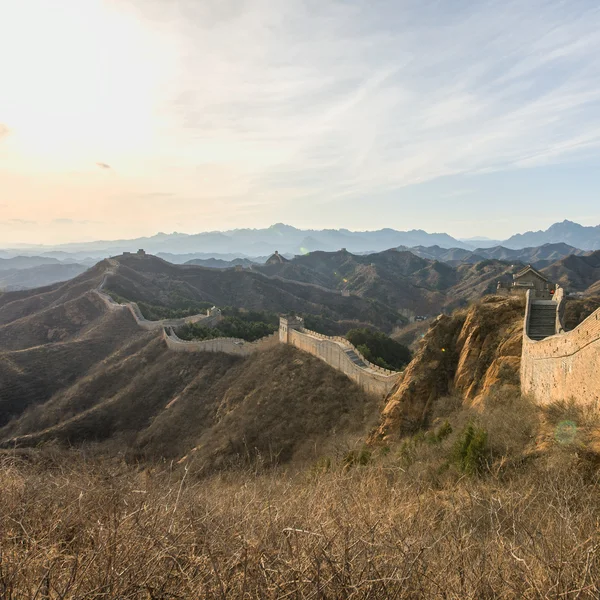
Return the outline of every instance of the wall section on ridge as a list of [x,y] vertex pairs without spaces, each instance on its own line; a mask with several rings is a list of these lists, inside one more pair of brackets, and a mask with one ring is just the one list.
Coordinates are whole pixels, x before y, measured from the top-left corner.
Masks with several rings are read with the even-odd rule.
[[174,332],[168,333],[163,329],[163,338],[170,349],[179,352],[221,352],[232,355],[243,356],[248,356],[256,352],[266,350],[279,344],[279,336],[278,332],[260,339],[254,342],[248,342],[244,340],[235,338],[215,338],[207,340],[197,341],[191,341],[181,340]]
[[[521,366],[521,388],[523,393],[531,396],[538,404],[545,404],[573,399],[579,404],[600,407],[600,308],[572,331],[551,336],[539,341],[532,340],[524,332]],[[560,304],[556,321],[560,319]],[[527,310],[525,327],[527,326]]]
[[384,375],[356,365],[348,356],[341,345],[326,337],[318,338],[297,330],[289,330],[288,343],[322,360],[354,381],[368,393],[382,397],[388,394],[401,378],[401,372],[393,375]]

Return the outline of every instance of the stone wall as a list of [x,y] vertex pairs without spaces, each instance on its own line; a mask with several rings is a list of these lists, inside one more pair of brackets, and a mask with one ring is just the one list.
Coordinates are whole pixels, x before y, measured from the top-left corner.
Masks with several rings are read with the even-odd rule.
[[247,356],[259,351],[263,351],[279,344],[279,336],[278,332],[254,342],[248,342],[244,340],[235,338],[217,338],[199,341],[188,341],[182,340],[172,331],[163,330],[163,338],[170,349],[179,352],[221,352],[232,355]]
[[358,384],[367,392],[380,397],[387,395],[401,378],[401,373],[387,371],[387,374],[358,366],[346,354],[343,346],[332,339],[325,336],[316,337],[306,332],[291,329],[288,333],[288,343],[319,358],[334,368],[343,373]]
[[[542,405],[556,401],[573,399],[579,403],[589,405],[598,405],[600,401],[600,308],[572,331],[555,335],[540,341],[533,341],[524,333],[521,367],[521,387],[523,393],[529,395]],[[564,296],[557,296],[557,321],[560,325],[561,311]],[[525,320],[525,333],[527,329],[529,313],[529,300]],[[562,331],[562,324],[557,329]]]
[[387,376],[397,376],[398,372],[389,370],[381,367],[367,360],[353,344],[344,337],[338,336],[327,336],[305,328],[303,328],[302,332],[310,336],[323,340],[328,340],[336,343],[347,349],[351,349],[359,358],[365,364],[368,369],[380,374]]
[[[136,302],[119,304],[103,291],[106,281],[112,271],[108,271],[95,292],[103,301],[109,310],[129,310],[139,326],[148,330],[162,330],[163,338],[169,349],[180,352],[221,352],[233,355],[248,356],[259,351],[263,351],[280,343],[290,344],[315,356],[346,375],[369,393],[382,397],[388,394],[403,374],[384,369],[370,362],[345,338],[337,337],[329,337],[303,328],[303,319],[296,317],[285,317],[280,319],[279,331],[254,342],[233,338],[217,338],[199,341],[186,341],[181,339],[174,333],[174,329],[186,323],[202,322],[202,325],[209,327],[215,326],[221,318],[220,314],[212,315],[195,315],[181,319],[154,321],[145,320]],[[347,351],[354,353],[361,364],[357,364],[348,356]]]
[[132,315],[138,325],[144,329],[156,331],[166,328],[177,328],[190,323],[196,323],[201,322],[202,326],[210,328],[216,326],[222,318],[220,314],[210,315],[198,314],[187,317],[176,319],[166,319],[154,321],[147,320],[143,315],[137,303],[131,302],[120,304],[114,301],[112,297],[103,291],[107,278],[106,274],[102,282],[95,292],[110,310],[128,310]]

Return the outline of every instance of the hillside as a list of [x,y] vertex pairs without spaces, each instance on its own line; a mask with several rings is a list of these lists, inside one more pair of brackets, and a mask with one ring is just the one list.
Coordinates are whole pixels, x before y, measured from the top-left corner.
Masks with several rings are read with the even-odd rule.
[[0,270],[0,290],[10,291],[36,288],[54,284],[55,283],[69,280],[83,273],[88,267],[77,263],[71,264],[55,264],[50,263],[24,268],[15,268]]
[[560,260],[543,269],[543,273],[553,281],[559,284],[570,291],[584,292],[590,294],[598,293],[600,290],[599,284],[600,280],[600,249],[588,255],[581,256],[571,255]]
[[413,248],[401,248],[401,250],[407,250],[423,258],[442,261],[455,266],[465,263],[474,264],[489,259],[504,261],[515,263],[529,264],[539,269],[570,255],[583,255],[587,252],[563,243],[548,243],[540,246],[517,249],[513,249],[502,246],[496,246],[481,248],[470,251],[460,248],[452,248],[448,249],[437,246],[427,247],[421,246]]
[[280,264],[254,266],[253,270],[295,281],[309,282],[334,289],[345,290],[362,297],[375,299],[398,310],[407,310],[415,314],[437,314],[445,309],[451,309],[495,290],[498,280],[509,278],[516,268],[502,261],[488,260],[474,265],[464,264],[454,267],[443,262],[422,258],[409,251],[388,250],[383,252],[366,255],[355,255],[346,251],[330,252],[314,252]]
[[176,308],[207,302],[219,306],[230,306],[252,310],[263,310],[278,313],[296,313],[319,315],[333,322],[346,323],[340,326],[342,330],[362,324],[370,324],[385,331],[391,331],[395,325],[403,322],[403,318],[393,309],[376,298],[363,298],[355,295],[346,297],[337,291],[307,282],[271,277],[255,270],[231,269],[222,270],[191,265],[174,265],[156,257],[148,255],[142,259],[137,256],[123,256],[118,258],[119,267],[116,273],[108,278],[106,289],[128,300]]
[[[179,459],[189,453],[200,469],[254,459],[259,455],[283,462],[310,454],[340,436],[363,435],[377,410],[377,404],[348,379],[315,358],[285,346],[244,359],[218,354],[175,353],[167,349],[160,333],[140,330],[129,311],[109,311],[93,290],[101,283],[110,264],[102,263],[70,282],[40,290],[3,294],[0,303],[0,444],[36,446],[51,439],[65,445],[93,442],[125,449],[132,455],[152,460],[167,457]],[[145,276],[138,272],[136,282],[139,287]]]

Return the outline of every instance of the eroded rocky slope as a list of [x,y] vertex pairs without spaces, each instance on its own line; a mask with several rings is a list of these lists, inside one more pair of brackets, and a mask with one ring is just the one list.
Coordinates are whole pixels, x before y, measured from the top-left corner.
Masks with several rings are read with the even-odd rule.
[[446,396],[455,395],[466,403],[475,404],[498,388],[508,386],[518,390],[524,304],[522,299],[491,296],[465,310],[455,312],[452,316],[439,316],[421,341],[419,350],[397,387],[388,397],[383,411],[381,424],[372,439],[385,439],[413,431],[426,424],[435,402]]

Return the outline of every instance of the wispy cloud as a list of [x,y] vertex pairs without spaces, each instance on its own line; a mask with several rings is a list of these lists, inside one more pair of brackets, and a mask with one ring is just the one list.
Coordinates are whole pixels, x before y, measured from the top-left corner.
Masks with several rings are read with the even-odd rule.
[[10,130],[6,124],[0,123],[0,139],[6,136],[10,133]]
[[17,226],[27,226],[38,225],[37,221],[17,218],[14,218],[1,222],[5,225],[12,226],[16,225]]
[[97,162],[96,164],[99,168],[107,170],[113,168],[109,164],[101,162]]
[[136,194],[138,198],[156,199],[165,198],[171,198],[176,196],[176,194],[171,192],[149,192],[145,193]]
[[215,0],[198,3],[181,0],[171,3],[143,4],[156,20],[166,10],[187,56],[180,76],[180,90],[170,106],[179,123],[179,140],[190,158],[234,163],[246,176],[250,194],[276,190],[293,194],[326,197],[367,195],[454,174],[471,174],[565,162],[582,154],[600,156],[600,39],[600,10],[590,0],[472,1],[458,5],[430,0],[333,2],[314,3],[304,0],[223,3]]
[[88,220],[80,220],[69,218],[56,218],[51,221],[55,225],[97,225],[102,223],[98,221]]

